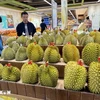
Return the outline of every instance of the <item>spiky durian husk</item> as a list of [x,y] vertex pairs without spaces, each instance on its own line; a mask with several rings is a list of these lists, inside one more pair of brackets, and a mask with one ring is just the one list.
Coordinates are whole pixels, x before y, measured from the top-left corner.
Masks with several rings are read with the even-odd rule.
[[38,42],[36,41],[32,38],[33,39],[28,39],[26,43],[26,47],[27,46],[31,43]]
[[57,68],[56,68],[53,66],[47,65],[49,66],[41,65],[39,68],[38,75],[39,73],[39,76],[40,84],[44,86],[55,87],[57,85],[58,77],[59,76]]
[[13,43],[12,48],[15,52],[16,53],[19,48],[20,47],[18,43]]
[[2,79],[2,74],[3,66],[0,62],[0,79]]
[[69,42],[71,42],[71,44],[77,45],[77,38],[70,34],[66,36],[63,44],[65,44]]
[[15,56],[16,61],[23,61],[27,59],[26,48],[26,47],[21,46],[18,50]]
[[38,43],[39,39],[39,36],[38,35],[34,35],[33,39],[34,41],[34,42]]
[[80,45],[84,46],[89,43],[93,43],[94,42],[94,38],[88,35],[83,36],[80,40]]
[[51,63],[56,63],[60,61],[61,56],[60,56],[58,48],[55,46],[51,46],[47,47],[47,49],[45,51],[44,55],[44,59],[45,61],[49,61]]
[[19,80],[20,78],[20,70],[16,67],[12,66],[8,67],[9,66],[4,66],[3,70],[2,71],[2,79],[8,81],[14,81],[15,82]]
[[13,60],[15,57],[15,52],[12,48],[8,47],[4,49],[3,50],[1,56],[4,60]]
[[43,46],[47,46],[48,44],[47,40],[45,38],[41,37],[38,42],[39,45]]
[[70,44],[66,44],[63,48],[63,58],[64,62],[74,61],[78,61],[80,59],[80,55],[79,51],[75,45]]
[[22,66],[21,71],[21,78],[23,83],[33,84],[38,82],[38,65],[34,63],[30,64],[26,63]]
[[95,43],[99,43],[100,45],[100,32],[96,32],[98,33],[95,33],[94,40]]
[[9,37],[6,41],[7,46],[8,45],[14,41],[16,41],[16,37]]
[[98,61],[98,57],[100,56],[100,45],[96,43],[90,43],[88,44],[84,47],[84,48],[82,52],[82,59],[83,59],[85,64],[88,65],[92,62],[94,61]]
[[69,61],[71,62],[67,62],[69,63],[65,66],[64,77],[64,86],[66,89],[73,90],[78,90],[76,91],[81,90],[84,88],[86,82],[87,72],[84,66],[81,66],[76,63],[78,62]]
[[29,59],[35,62],[37,62],[43,60],[44,51],[43,50],[40,46],[40,45],[32,43],[28,45],[27,50],[27,55]]
[[22,36],[18,37],[16,41],[18,44],[23,44],[21,45],[26,46],[26,43],[28,38],[25,36]]
[[55,41],[56,45],[62,45],[63,43],[63,37],[59,34],[57,34],[55,38]]

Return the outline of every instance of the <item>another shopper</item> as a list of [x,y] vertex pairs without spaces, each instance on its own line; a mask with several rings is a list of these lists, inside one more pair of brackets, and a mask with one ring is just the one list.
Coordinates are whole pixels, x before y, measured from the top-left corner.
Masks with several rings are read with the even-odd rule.
[[3,43],[1,35],[0,36],[0,57],[3,49]]
[[86,17],[85,23],[86,27],[89,32],[92,31],[92,22],[89,17],[90,16]]
[[32,35],[33,36],[35,34],[36,30],[35,26],[30,22],[28,20],[28,13],[26,12],[22,12],[21,15],[21,17],[23,21],[20,23],[18,25],[16,29],[18,37],[19,36],[21,36],[24,32],[26,36]]
[[44,19],[40,20],[43,22],[40,24],[41,29],[41,33],[43,33],[43,32],[47,27],[45,23],[44,24]]

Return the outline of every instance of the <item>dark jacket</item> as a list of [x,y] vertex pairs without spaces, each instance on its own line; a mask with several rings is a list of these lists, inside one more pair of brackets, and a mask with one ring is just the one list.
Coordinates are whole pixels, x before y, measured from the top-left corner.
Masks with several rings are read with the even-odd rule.
[[[19,23],[16,29],[18,37],[19,36],[21,36],[24,31],[25,34],[25,25],[22,21],[21,23]],[[32,36],[35,34],[36,30],[35,26],[30,22],[27,23],[29,35],[31,35],[32,32]]]
[[42,33],[47,27],[45,23],[42,23],[40,24],[41,30]]

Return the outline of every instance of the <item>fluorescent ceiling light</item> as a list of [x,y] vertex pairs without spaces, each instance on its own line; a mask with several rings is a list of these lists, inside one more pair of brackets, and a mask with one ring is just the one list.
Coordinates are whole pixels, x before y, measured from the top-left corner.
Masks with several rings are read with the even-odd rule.
[[100,0],[96,1],[99,2],[100,2]]
[[50,5],[53,5],[51,3],[46,0],[43,1]]

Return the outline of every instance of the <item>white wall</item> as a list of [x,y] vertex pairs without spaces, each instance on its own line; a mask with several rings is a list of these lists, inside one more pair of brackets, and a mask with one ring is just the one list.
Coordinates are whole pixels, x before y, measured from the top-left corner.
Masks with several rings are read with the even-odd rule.
[[88,14],[90,18],[92,21],[92,28],[98,30],[100,26],[100,4],[96,5],[89,6],[88,10]]
[[[0,7],[0,15],[5,15],[3,16],[12,15],[13,16],[14,24],[15,27],[18,26],[16,25],[22,21],[21,16],[21,11],[17,10],[7,9],[9,8]],[[41,20],[41,16],[40,16],[36,14],[30,14],[29,12],[29,22],[30,20],[33,24],[34,23],[35,26],[38,27],[40,26]]]

